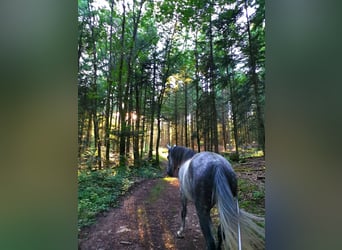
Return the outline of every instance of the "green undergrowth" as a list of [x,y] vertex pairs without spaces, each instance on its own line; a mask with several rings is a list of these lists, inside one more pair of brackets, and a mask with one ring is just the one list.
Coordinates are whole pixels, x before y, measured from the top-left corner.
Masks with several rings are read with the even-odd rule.
[[249,212],[260,216],[264,216],[265,212],[265,189],[263,186],[259,186],[253,183],[247,179],[239,179],[238,181],[239,193],[239,207]]
[[249,158],[257,157],[261,157],[263,156],[263,152],[260,150],[254,148],[248,149],[241,150],[239,154],[237,154],[234,152],[224,152],[221,154],[231,162],[242,163],[246,162],[246,159]]
[[78,228],[92,224],[95,220],[97,214],[106,211],[111,207],[117,206],[119,197],[126,193],[137,181],[144,179],[158,178],[163,176],[163,170],[158,167],[155,167],[150,165],[146,165],[141,167],[121,167],[111,168],[93,171],[85,170],[80,170],[78,173]]

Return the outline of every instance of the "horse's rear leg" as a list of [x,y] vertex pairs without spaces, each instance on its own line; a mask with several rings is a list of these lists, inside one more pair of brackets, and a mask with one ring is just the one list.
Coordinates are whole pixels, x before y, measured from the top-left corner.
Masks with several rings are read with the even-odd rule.
[[185,220],[187,212],[187,200],[183,194],[181,196],[182,203],[181,220],[182,220],[180,229],[179,230],[178,232],[177,230],[177,237],[182,238],[184,237],[183,230],[184,232],[185,224]]
[[[221,250],[222,243],[225,237],[224,232],[220,231],[222,230],[221,225],[219,225],[218,228],[217,232],[218,242],[217,250]],[[223,239],[222,237],[223,235]]]
[[198,209],[197,208],[197,212],[199,219],[200,224],[202,231],[202,232],[205,238],[207,249],[208,250],[215,250],[216,248],[214,239],[212,235],[212,229],[211,231],[212,225],[212,223],[210,215],[210,209],[209,211],[205,211]]

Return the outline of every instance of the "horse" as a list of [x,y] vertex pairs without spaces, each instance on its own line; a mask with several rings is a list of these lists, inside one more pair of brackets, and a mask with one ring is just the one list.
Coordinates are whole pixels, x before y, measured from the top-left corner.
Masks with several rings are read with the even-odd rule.
[[[256,223],[259,221],[263,221],[263,219],[238,208],[238,184],[237,177],[230,163],[222,156],[213,152],[203,152],[197,153],[191,149],[180,146],[172,146],[167,145],[168,151],[168,158],[167,174],[171,177],[179,177],[180,191],[182,208],[181,213],[181,225],[176,235],[179,239],[184,237],[185,220],[187,212],[187,202],[191,201],[194,203],[202,232],[205,239],[207,250],[221,249],[222,242],[225,249],[264,249],[264,228]],[[217,229],[217,246],[214,240],[210,212],[214,205],[217,205],[220,224]]]

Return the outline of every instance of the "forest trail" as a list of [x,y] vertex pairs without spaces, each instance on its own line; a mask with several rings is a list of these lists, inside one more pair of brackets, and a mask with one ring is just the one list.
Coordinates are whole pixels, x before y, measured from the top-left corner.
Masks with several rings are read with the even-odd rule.
[[121,202],[120,207],[112,209],[103,216],[99,217],[95,224],[82,230],[80,234],[79,245],[79,249],[86,250],[90,249],[103,250],[130,249],[134,250],[145,249],[205,249],[205,244],[199,225],[194,205],[189,201],[185,233],[185,238],[181,239],[176,237],[176,233],[179,228],[181,219],[180,216],[181,206],[179,194],[179,184],[177,178],[172,178],[166,177],[161,179],[146,180],[133,188]]
[[[181,205],[179,191],[179,183],[177,178],[164,177],[164,178],[145,180],[134,186],[121,200],[119,207],[113,208],[104,214],[98,216],[96,223],[89,227],[83,228],[79,235],[79,249],[84,250],[121,250],[130,249],[134,250],[153,249],[181,250],[194,249],[205,249],[205,244],[203,236],[199,226],[197,215],[194,205],[188,201],[188,210],[186,219],[185,234],[185,238],[180,239],[176,237],[176,233],[180,226],[181,218],[180,219]],[[264,158],[249,159],[245,162],[234,166],[236,172],[239,179],[247,180],[248,186],[252,184],[259,185],[264,185],[265,177],[265,162]],[[251,189],[249,193],[245,193],[243,199],[251,200]],[[264,200],[260,206],[264,208]],[[214,217],[213,222],[218,219]]]

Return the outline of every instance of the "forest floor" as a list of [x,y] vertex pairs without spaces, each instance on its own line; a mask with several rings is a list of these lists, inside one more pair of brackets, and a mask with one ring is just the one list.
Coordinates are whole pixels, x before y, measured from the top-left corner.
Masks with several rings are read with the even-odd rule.
[[[79,249],[86,250],[101,250],[132,249],[136,250],[149,249],[166,249],[170,250],[183,249],[205,249],[205,243],[199,225],[194,205],[189,201],[188,208],[185,232],[185,238],[177,238],[176,233],[180,226],[180,214],[181,206],[179,194],[179,186],[178,179],[166,177],[164,178],[145,180],[135,185],[120,201],[120,206],[98,216],[96,222],[92,225],[81,229],[79,236]],[[239,178],[252,185],[263,188],[265,179],[265,163],[263,158],[251,158],[240,164],[233,165],[236,172]],[[252,199],[253,192],[248,193],[244,193],[242,199]],[[264,196],[260,205],[262,213],[264,213]]]

